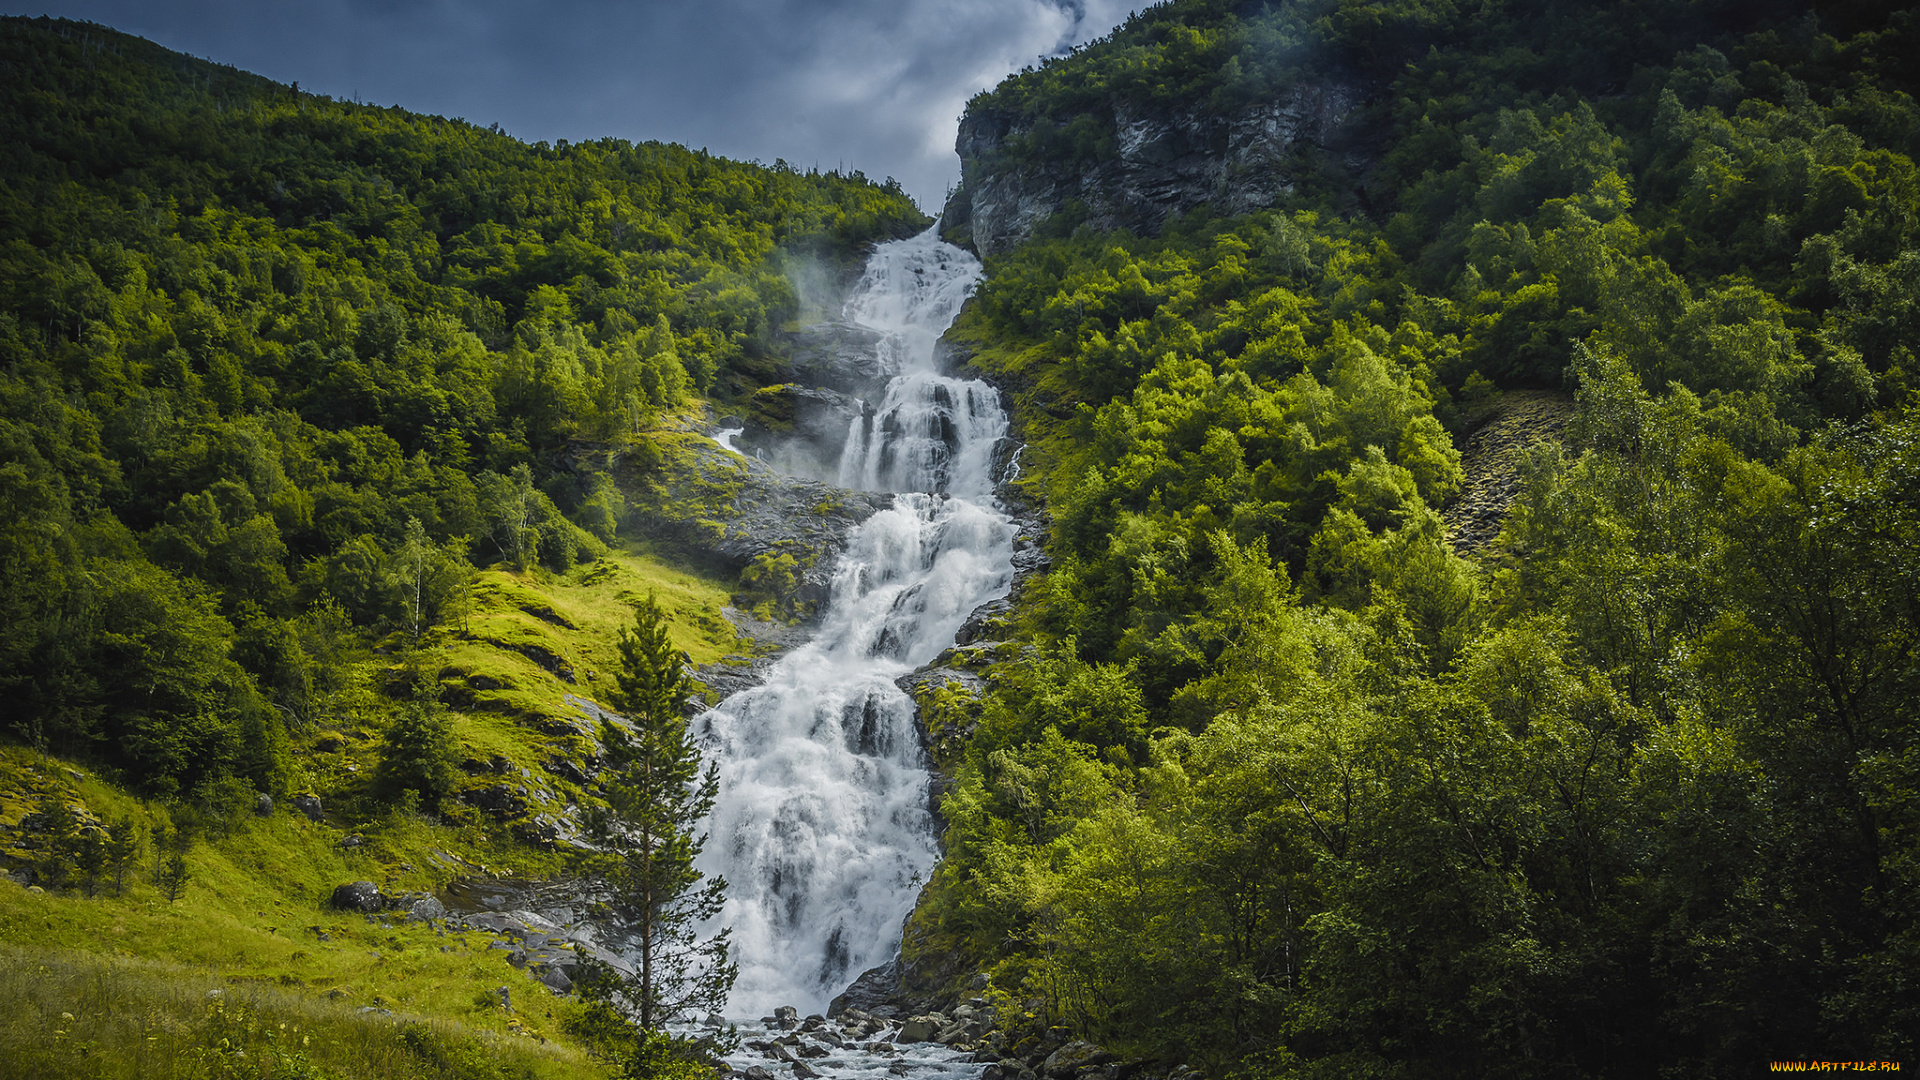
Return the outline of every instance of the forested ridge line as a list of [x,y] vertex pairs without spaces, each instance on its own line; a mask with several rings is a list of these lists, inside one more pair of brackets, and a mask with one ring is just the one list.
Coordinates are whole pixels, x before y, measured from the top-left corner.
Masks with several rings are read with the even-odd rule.
[[[1122,116],[1228,108],[1334,73],[1365,82],[1377,144],[1358,171],[1304,167],[1273,208],[1233,216],[1201,203],[1148,235],[1096,230],[1072,203],[986,264],[986,279],[948,341],[1011,393],[1028,441],[1021,487],[1051,515],[1051,570],[1026,582],[996,644],[962,650],[985,688],[930,691],[922,705],[950,786],[941,802],[947,855],[908,930],[907,989],[930,993],[958,971],[984,970],[1019,1031],[1004,1075],[1035,1067],[1063,1038],[1090,1038],[1125,1058],[1231,1076],[1741,1076],[1788,1057],[1912,1058],[1920,1014],[1907,976],[1916,954],[1920,657],[1914,340],[1920,340],[1920,116],[1913,99],[1914,10],[1906,5],[1219,3],[1175,1],[1146,9],[1110,37],[1011,78],[970,106],[1020,116],[1000,165],[1026,177],[1102,167]],[[1460,498],[1466,433],[1508,395],[1542,390],[1574,400],[1569,427],[1513,460],[1516,494],[1495,542],[1464,559],[1446,544],[1442,514]]]

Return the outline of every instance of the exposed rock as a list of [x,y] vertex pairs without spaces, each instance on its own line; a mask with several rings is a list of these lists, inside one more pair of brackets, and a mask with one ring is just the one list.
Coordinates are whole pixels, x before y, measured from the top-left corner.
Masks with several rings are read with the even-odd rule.
[[903,1024],[893,1041],[900,1044],[909,1044],[932,1041],[944,1025],[944,1018],[937,1014],[927,1014],[909,1018]]
[[541,816],[529,821],[515,824],[511,831],[519,839],[532,846],[542,848],[552,848],[560,840],[562,833],[558,822],[546,816]]
[[765,1067],[756,1065],[748,1068],[743,1074],[747,1080],[774,1080],[772,1072]]
[[1114,1060],[1115,1056],[1092,1043],[1084,1041],[1074,1041],[1066,1044],[1048,1056],[1041,1065],[1039,1071],[1058,1080],[1073,1077],[1082,1067],[1103,1065]]
[[409,921],[421,921],[428,922],[445,918],[447,913],[445,906],[439,899],[432,897],[423,897],[412,902],[408,916]]
[[568,758],[556,755],[548,758],[542,765],[548,772],[579,785],[585,786],[591,782],[591,777],[581,766]]
[[744,454],[767,463],[781,472],[831,483],[837,479],[839,462],[852,423],[871,411],[862,400],[837,390],[784,383],[755,393],[742,431],[733,444]]
[[268,817],[273,813],[274,801],[270,795],[260,792],[256,797],[254,811],[259,817]]
[[516,816],[525,811],[528,802],[513,789],[501,783],[489,787],[469,789],[460,793],[459,798],[464,802],[502,818]]
[[1113,152],[1097,160],[1043,164],[1033,169],[1010,159],[1005,147],[1032,129],[1029,119],[993,111],[969,109],[961,122],[955,147],[962,161],[962,181],[942,212],[944,235],[955,243],[969,242],[982,256],[1005,252],[1031,236],[1037,226],[1074,201],[1085,207],[1087,225],[1104,230],[1123,228],[1154,235],[1168,218],[1206,203],[1222,214],[1239,214],[1271,206],[1293,190],[1296,168],[1361,171],[1371,155],[1363,125],[1356,123],[1367,93],[1360,85],[1338,78],[1304,79],[1269,100],[1253,102],[1232,113],[1222,113],[1202,102],[1171,108],[1148,107],[1118,100],[1092,115],[1112,137]]
[[786,1030],[790,1030],[798,1026],[798,1013],[795,1007],[788,1005],[783,1005],[774,1010],[772,1021],[774,1025]]
[[890,1018],[896,1014],[890,1000],[900,987],[897,961],[890,961],[885,964],[868,970],[829,1003],[827,1014],[831,1018],[855,1012]]
[[1460,496],[1443,511],[1447,540],[1457,553],[1467,555],[1483,549],[1499,535],[1509,508],[1521,485],[1515,465],[1528,448],[1542,442],[1559,441],[1574,411],[1574,404],[1567,396],[1547,391],[1510,391],[1503,395],[1467,439],[1461,465],[1466,478]]
[[761,684],[778,657],[730,657],[719,662],[703,665],[693,671],[693,677],[720,699]]
[[893,373],[880,358],[883,333],[865,327],[834,321],[807,326],[786,336],[789,347],[790,365],[796,381],[855,395],[871,392],[883,386]]
[[337,909],[365,913],[377,913],[385,907],[386,899],[376,885],[369,881],[356,881],[338,885],[331,895],[331,905]]
[[538,974],[539,981],[546,986],[556,994],[563,995],[570,993],[573,987],[573,982],[562,968],[555,966],[549,966],[541,969]]
[[892,494],[845,490],[814,480],[785,476],[766,463],[728,452],[710,438],[684,438],[675,457],[648,478],[648,484],[664,494],[636,516],[647,536],[681,546],[694,556],[737,574],[761,556],[791,555],[796,561],[794,586],[782,601],[796,612],[819,611],[830,596],[833,569],[855,526],[892,504]]
[[821,1074],[804,1063],[796,1061],[790,1066],[794,1075],[802,1080],[816,1080]]
[[310,794],[302,794],[294,797],[292,801],[294,807],[311,821],[318,822],[323,820],[324,816],[322,805],[319,798]]

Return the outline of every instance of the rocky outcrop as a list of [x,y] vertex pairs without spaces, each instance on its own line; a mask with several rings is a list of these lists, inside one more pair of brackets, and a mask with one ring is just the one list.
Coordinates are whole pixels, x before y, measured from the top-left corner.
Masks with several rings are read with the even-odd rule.
[[1094,119],[1110,133],[1110,152],[1090,160],[1021,162],[1008,148],[1033,129],[1032,121],[991,110],[966,112],[955,144],[962,161],[962,181],[943,210],[943,235],[987,255],[1005,252],[1031,236],[1040,224],[1074,203],[1084,208],[1085,222],[1095,228],[1157,233],[1167,218],[1206,203],[1221,214],[1238,214],[1275,205],[1292,190],[1302,172],[1362,174],[1374,152],[1359,118],[1368,93],[1358,80],[1324,77],[1303,80],[1273,97],[1223,114],[1200,102],[1169,108],[1155,108],[1117,100]]
[[1511,504],[1521,488],[1516,465],[1527,449],[1539,443],[1559,441],[1574,411],[1574,403],[1566,395],[1545,391],[1509,391],[1503,395],[1474,427],[1467,440],[1461,463],[1465,477],[1461,495],[1443,511],[1446,539],[1458,554],[1469,555],[1483,550],[1499,535]]
[[829,483],[837,478],[840,458],[854,420],[867,416],[869,409],[860,399],[837,390],[789,383],[757,391],[733,445],[743,454],[766,463],[785,475],[808,477]]
[[871,393],[883,387],[893,373],[886,364],[882,343],[884,336],[880,331],[844,322],[832,321],[803,327],[782,336],[788,352],[788,369],[792,381],[803,385],[826,388],[857,396]]
[[829,596],[833,569],[855,526],[892,503],[891,494],[845,490],[814,480],[784,475],[771,465],[728,451],[710,438],[690,432],[675,437],[666,461],[645,475],[624,477],[626,489],[637,494],[635,520],[644,534],[680,547],[693,557],[735,574],[764,556],[792,555],[794,581],[781,600],[796,613],[822,610]]

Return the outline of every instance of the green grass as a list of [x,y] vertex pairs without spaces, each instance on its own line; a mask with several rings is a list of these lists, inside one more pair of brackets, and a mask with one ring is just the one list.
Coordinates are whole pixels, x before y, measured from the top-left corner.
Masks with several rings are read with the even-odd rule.
[[[450,801],[441,820],[383,810],[366,797],[366,782],[377,764],[380,699],[373,695],[333,726],[296,733],[299,786],[318,792],[329,809],[329,821],[315,824],[283,805],[265,819],[246,814],[211,829],[188,853],[189,878],[180,899],[170,903],[151,881],[156,860],[151,839],[171,821],[167,808],[138,800],[79,764],[0,745],[0,858],[19,865],[35,855],[17,824],[52,792],[93,823],[132,818],[149,841],[121,894],[47,893],[0,880],[0,1076],[600,1076],[597,1066],[559,1043],[560,1025],[576,1004],[552,996],[479,935],[451,934],[393,917],[374,920],[332,911],[325,902],[340,882],[371,879],[391,893],[434,890],[469,872],[540,878],[564,870],[562,856],[518,844],[492,817]],[[532,800],[532,812],[561,806],[571,787],[538,768],[543,759],[582,740],[549,733],[542,722],[579,715],[565,696],[596,697],[633,600],[653,591],[674,619],[675,641],[701,661],[733,649],[734,630],[718,615],[728,596],[720,585],[629,549],[563,576],[482,571],[466,626],[443,628],[412,661],[452,682],[484,680],[470,708],[454,712],[454,730],[466,753],[483,761],[502,755],[529,775],[474,777],[469,784],[522,783],[553,801]],[[278,1040],[283,1021],[311,1041],[297,1048]],[[505,1013],[493,992],[505,984],[522,1013]],[[244,1060],[232,1056],[233,1038],[255,1047]],[[349,833],[364,837],[358,849],[340,846]],[[528,653],[577,679],[570,684]],[[233,992],[208,1000],[207,989]]]
[[[173,820],[169,808],[137,799],[82,764],[0,743],[0,864],[26,865],[36,854],[19,823],[52,793],[91,824],[131,818],[146,842],[123,890],[47,892],[0,880],[0,1076],[50,1077],[601,1077],[606,1072],[560,1033],[578,1003],[555,997],[479,934],[449,933],[393,915],[375,919],[333,911],[326,902],[340,882],[370,879],[390,893],[433,891],[468,873],[537,878],[564,872],[564,857],[514,841],[505,822],[450,798],[437,819],[385,809],[367,793],[390,700],[377,689],[407,665],[439,678],[443,688],[467,693],[451,719],[464,753],[483,762],[503,756],[514,771],[474,775],[464,785],[524,784],[532,794],[528,813],[557,813],[568,799],[589,796],[541,768],[548,756],[584,750],[582,735],[555,732],[558,719],[587,727],[568,695],[597,699],[610,684],[617,636],[637,600],[652,592],[669,613],[675,642],[700,664],[743,648],[720,611],[729,599],[724,585],[630,546],[566,575],[481,571],[466,621],[432,632],[412,656],[368,658],[356,697],[326,724],[294,732],[294,787],[321,795],[329,820],[313,823],[283,803],[266,819],[245,812],[209,827],[186,855],[189,876],[180,899],[170,902],[152,882],[157,858],[152,839]],[[495,991],[508,986],[518,1013],[502,1010]],[[363,837],[359,848],[340,846],[350,833]]]
[[59,949],[0,946],[0,1075],[40,1078],[85,1077],[101,1080],[201,1080],[207,1078],[314,1080],[368,1076],[478,1080],[596,1078],[607,1074],[577,1048],[547,1041],[522,1024],[486,1025],[395,1010],[385,1011],[257,982],[239,981],[187,964],[99,956]]

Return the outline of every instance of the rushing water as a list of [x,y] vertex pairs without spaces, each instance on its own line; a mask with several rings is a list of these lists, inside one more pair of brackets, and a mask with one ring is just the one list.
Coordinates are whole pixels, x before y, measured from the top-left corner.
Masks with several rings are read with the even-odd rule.
[[855,976],[892,958],[903,922],[936,856],[927,774],[911,701],[893,681],[946,649],[971,611],[1009,589],[1014,525],[993,501],[993,460],[1008,423],[992,386],[938,373],[933,348],[979,277],[979,263],[930,231],[875,251],[845,313],[848,319],[882,332],[880,360],[892,376],[881,395],[851,425],[839,468],[842,486],[899,493],[892,507],[860,525],[835,571],[830,605],[815,639],[781,659],[761,686],[734,695],[703,716],[699,727],[723,785],[700,869],[724,876],[731,887],[718,924],[732,926],[739,973],[726,1013],[750,1019],[786,1003],[816,1013]]

